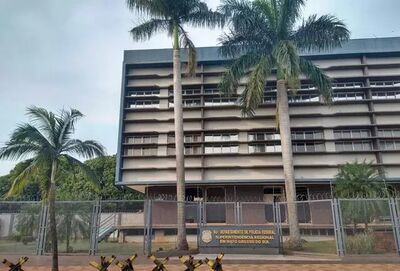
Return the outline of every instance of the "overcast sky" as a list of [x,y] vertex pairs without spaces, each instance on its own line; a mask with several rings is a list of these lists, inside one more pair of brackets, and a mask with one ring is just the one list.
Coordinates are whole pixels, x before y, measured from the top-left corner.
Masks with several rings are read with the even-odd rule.
[[[24,108],[31,105],[41,106],[55,111],[61,108],[77,108],[86,116],[77,127],[76,136],[82,139],[95,139],[105,145],[109,154],[116,153],[121,74],[123,50],[141,48],[155,48],[170,47],[171,43],[166,36],[160,35],[145,43],[136,43],[131,40],[128,30],[140,20],[126,9],[124,0],[0,0],[0,146],[2,146],[18,123],[27,121]],[[315,13],[320,14],[331,13],[344,20],[352,32],[352,38],[400,36],[400,22],[399,17],[400,1],[396,0],[309,0],[304,12],[306,16]],[[216,46],[220,31],[189,29],[189,33],[197,46]],[[0,176],[6,174],[16,162],[0,161]],[[208,4],[214,9],[219,4],[219,0],[207,0]]]

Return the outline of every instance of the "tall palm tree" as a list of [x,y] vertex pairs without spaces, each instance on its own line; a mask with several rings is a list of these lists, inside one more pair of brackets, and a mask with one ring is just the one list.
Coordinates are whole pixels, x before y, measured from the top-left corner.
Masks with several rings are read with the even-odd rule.
[[177,248],[181,250],[188,250],[188,244],[186,239],[185,216],[185,207],[183,202],[185,201],[185,182],[184,159],[184,144],[183,121],[182,96],[181,61],[181,47],[186,48],[188,55],[188,73],[192,75],[196,75],[196,52],[195,47],[184,27],[188,25],[196,27],[210,27],[223,26],[224,22],[224,17],[221,13],[212,11],[208,8],[207,4],[199,0],[127,0],[128,7],[133,11],[137,11],[148,18],[147,21],[135,27],[130,31],[134,41],[147,40],[157,33],[162,32],[167,32],[172,39],[173,53],[173,72],[175,135],[176,161],[177,199],[177,225],[178,231]]
[[300,51],[315,50],[326,50],[340,45],[349,38],[349,32],[343,22],[331,15],[324,15],[319,17],[312,15],[297,26],[305,0],[255,0],[250,2],[243,0],[224,0],[220,8],[229,18],[230,31],[221,37],[221,54],[226,57],[235,59],[221,80],[220,87],[221,92],[227,95],[235,94],[242,78],[248,79],[240,100],[243,115],[253,116],[257,107],[263,103],[264,93],[268,76],[275,72],[277,77],[277,119],[281,136],[282,156],[288,211],[291,242],[296,245],[300,243],[300,235],[298,223],[297,209],[294,203],[296,196],[288,100],[288,89],[296,90],[300,84],[300,73],[306,75],[318,88],[326,102],[330,102],[332,93],[330,80],[326,74],[309,60],[299,55]]
[[83,116],[79,111],[72,109],[69,111],[63,110],[57,115],[42,108],[36,107],[28,107],[27,114],[30,118],[30,122],[19,125],[17,129],[13,132],[9,141],[5,143],[4,147],[0,148],[0,159],[20,160],[29,157],[26,161],[25,167],[21,172],[14,180],[11,188],[8,194],[9,196],[20,193],[31,179],[36,175],[45,176],[45,180],[41,185],[42,193],[49,205],[50,231],[50,235],[52,247],[52,271],[58,270],[58,254],[55,201],[56,181],[59,180],[58,171],[58,166],[61,161],[79,167],[91,180],[95,180],[95,177],[88,166],[71,155],[76,155],[86,158],[91,158],[97,156],[101,156],[105,154],[104,147],[95,141],[90,140],[86,141],[82,141],[77,139],[72,139],[76,122]]

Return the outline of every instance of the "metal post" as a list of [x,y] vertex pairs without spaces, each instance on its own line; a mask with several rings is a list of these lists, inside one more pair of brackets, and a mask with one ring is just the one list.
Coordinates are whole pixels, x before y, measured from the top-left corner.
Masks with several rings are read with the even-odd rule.
[[151,255],[151,251],[152,231],[152,200],[146,200],[145,203],[145,225],[144,248],[144,253],[147,255]]
[[43,255],[45,254],[45,250],[46,236],[47,231],[46,231],[48,219],[48,207],[46,204],[42,204],[42,205],[39,217],[39,225],[37,242],[36,253],[38,255]]
[[339,256],[344,256],[345,254],[345,245],[343,228],[341,212],[340,207],[340,202],[335,197],[331,202],[332,214],[332,218],[334,226],[334,230],[336,243],[337,252]]
[[398,255],[400,255],[400,219],[399,215],[400,215],[398,206],[396,200],[396,198],[390,198],[389,201],[389,207],[390,211],[391,219],[393,229],[395,244],[396,242],[396,247]]
[[274,203],[273,202],[273,207],[275,214],[274,221],[275,219],[276,230],[279,237],[280,244],[279,246],[279,250],[282,255],[283,251],[283,241],[282,230],[282,226],[281,221],[282,223],[281,216],[281,212],[280,203],[278,202]]
[[101,202],[102,201],[98,200],[93,202],[92,215],[91,223],[90,236],[90,247],[89,254],[95,256],[98,248],[98,241],[99,231],[101,219]]

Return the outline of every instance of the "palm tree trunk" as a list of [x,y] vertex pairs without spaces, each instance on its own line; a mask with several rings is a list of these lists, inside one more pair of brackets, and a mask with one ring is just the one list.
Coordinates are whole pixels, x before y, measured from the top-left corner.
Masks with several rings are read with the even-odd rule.
[[296,246],[300,245],[300,234],[296,201],[296,187],[295,182],[293,161],[292,144],[290,122],[288,99],[286,84],[286,80],[277,80],[277,95],[278,117],[281,141],[282,155],[282,159],[284,174],[287,205],[288,218],[290,234],[290,240],[292,244]]
[[51,181],[48,199],[49,203],[49,207],[50,229],[50,233],[52,252],[52,271],[58,271],[58,255],[57,234],[56,224],[55,197],[55,192],[56,188],[55,181],[55,176],[57,168],[57,162],[53,161],[52,165],[51,174]]
[[183,119],[182,96],[181,67],[180,51],[178,27],[175,25],[173,35],[174,42],[173,47],[173,75],[174,97],[175,141],[176,157],[177,199],[177,250],[188,250],[188,243],[186,237],[185,212],[185,179],[184,156],[184,142]]

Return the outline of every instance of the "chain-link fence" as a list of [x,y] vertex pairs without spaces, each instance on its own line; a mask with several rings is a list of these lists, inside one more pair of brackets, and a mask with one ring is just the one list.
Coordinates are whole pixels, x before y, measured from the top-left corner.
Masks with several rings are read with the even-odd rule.
[[[297,253],[342,255],[367,254],[391,255],[398,253],[400,242],[400,198],[360,199],[336,199],[302,200],[289,204],[285,202],[216,202],[191,201],[182,203],[170,200],[156,200],[136,201],[132,200],[80,201],[56,202],[57,233],[59,252],[64,255],[81,254],[110,254],[131,255],[135,253],[144,253],[157,252],[167,255],[176,248],[178,228],[177,222],[179,205],[184,206],[187,238],[190,248],[194,253],[198,248],[199,227],[204,226],[258,226],[274,227],[279,234],[283,254]],[[0,202],[0,254],[34,254],[43,255],[51,252],[48,209],[42,202]],[[296,209],[298,226],[302,243],[301,247],[293,248],[290,244],[290,227]]]
[[39,229],[39,224],[42,205],[40,202],[0,202],[0,254],[12,254],[25,255],[36,254],[37,248],[37,241]]

